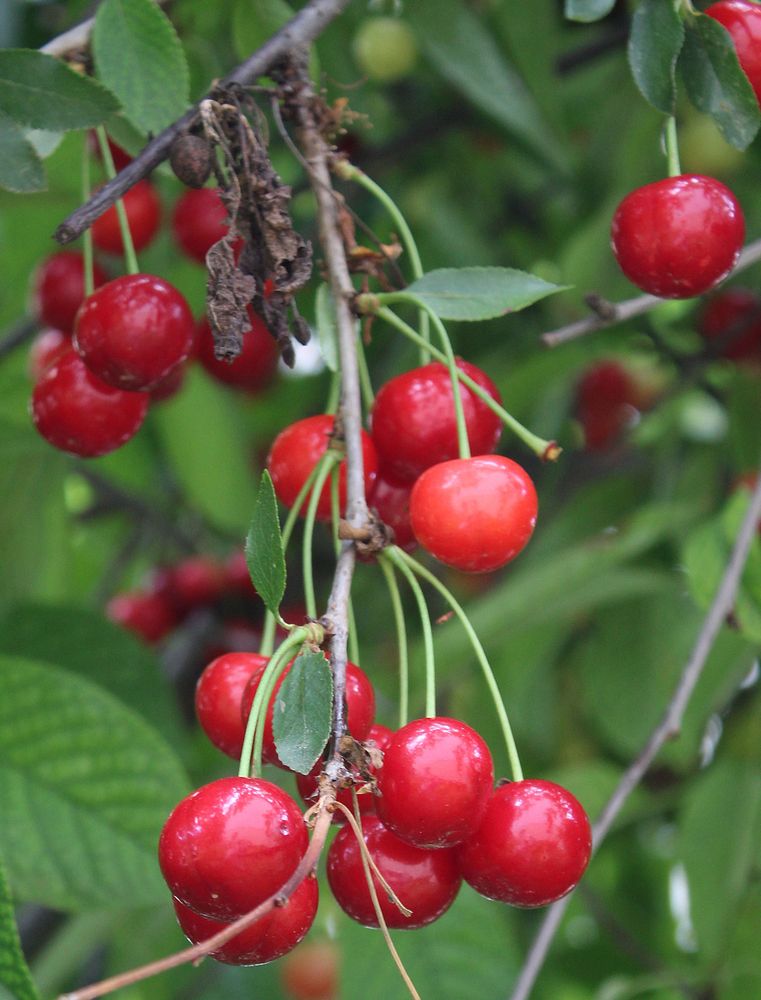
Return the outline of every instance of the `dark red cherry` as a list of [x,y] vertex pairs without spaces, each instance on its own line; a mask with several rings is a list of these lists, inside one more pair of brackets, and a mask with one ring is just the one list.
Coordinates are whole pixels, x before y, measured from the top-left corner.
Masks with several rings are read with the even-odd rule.
[[679,175],[648,184],[629,193],[618,206],[613,218],[611,235],[613,252],[626,277],[645,292],[665,298],[687,298],[707,292],[729,274],[736,262],[744,241],[745,227],[743,213],[733,193],[716,179],[700,175]]
[[242,718],[242,700],[244,691],[248,682],[257,669],[263,668],[269,659],[256,653],[230,652],[218,657],[206,666],[198,681],[195,694],[195,707],[198,720],[206,735],[215,746],[233,759],[241,758],[245,729]]
[[270,384],[275,375],[280,355],[275,341],[263,321],[249,305],[248,312],[251,328],[243,333],[242,352],[231,362],[217,359],[214,354],[214,340],[208,321],[204,318],[199,324],[197,332],[197,356],[206,371],[218,381],[245,392],[254,393],[262,391]]
[[754,91],[757,99],[761,104],[761,9],[759,5],[749,0],[720,0],[707,8],[704,13],[721,23],[729,32],[736,50],[738,60]]
[[735,360],[752,360],[761,361],[761,298],[750,290],[738,287],[722,289],[706,303],[699,320],[698,327],[699,332],[711,345],[719,355]]
[[[412,483],[427,467],[459,456],[453,394],[448,368],[438,361],[396,376],[383,385],[377,394],[372,413],[372,436],[384,469],[400,482]],[[494,451],[501,429],[501,420],[470,390],[461,386],[460,390],[472,454],[483,454]],[[500,392],[484,371],[461,359],[457,359],[457,366],[485,389],[497,402],[501,402]]]
[[106,606],[106,614],[109,619],[140,636],[144,641],[150,644],[158,642],[174,629],[178,621],[174,608],[159,594],[148,591],[132,591],[115,595]]
[[[313,876],[308,876],[283,905],[274,907],[263,917],[211,953],[211,957],[222,963],[239,966],[261,965],[279,958],[291,951],[305,936],[311,927],[317,911],[319,895],[317,879]],[[173,903],[179,924],[184,934],[193,945],[204,942],[230,924],[199,915],[174,897]]]
[[226,578],[224,566],[212,557],[204,555],[188,556],[167,570],[167,577],[163,584],[167,588],[176,607],[184,614],[201,607],[211,606],[221,597],[226,585]]
[[[381,873],[404,906],[413,913],[406,918],[388,897],[375,876],[373,876],[381,911],[389,928],[414,929],[427,925],[443,915],[455,899],[461,883],[457,862],[456,849],[425,850],[404,842],[385,827],[376,816],[363,816],[363,832],[368,851]],[[329,885],[339,905],[353,919],[368,927],[379,926],[365,877],[358,843],[352,828],[345,825],[337,835],[328,852],[327,875]]]
[[82,304],[76,319],[74,341],[76,349],[87,365],[100,379],[114,386],[131,391],[142,391],[154,388],[187,358],[193,346],[194,326],[192,315],[184,297],[169,283],[152,274],[123,275],[98,289]]
[[[76,251],[59,251],[44,260],[35,273],[33,294],[35,309],[42,323],[67,333],[72,333],[77,312],[85,297],[84,270],[84,259],[82,254]],[[96,288],[109,280],[105,271],[94,263],[93,274]]]
[[299,808],[291,797],[270,782],[258,778],[230,777],[215,780],[183,799],[175,808],[164,825],[159,842],[159,865],[173,895],[196,912],[216,920],[229,921],[249,911],[278,891],[295,870],[308,845],[308,835]]
[[335,1000],[339,995],[340,952],[336,945],[330,940],[311,940],[305,942],[289,955],[281,967],[281,981],[286,995],[294,1000]]
[[418,546],[411,526],[409,504],[412,486],[408,483],[399,483],[385,469],[380,468],[372,496],[372,504],[381,520],[394,530],[394,543],[409,552]]
[[253,597],[257,594],[250,575],[244,549],[237,549],[231,553],[224,565],[225,580],[226,588],[245,597]]
[[[151,243],[159,228],[161,217],[161,205],[160,200],[152,184],[147,180],[140,180],[123,195],[123,202],[135,251],[139,252]],[[93,222],[91,229],[94,245],[102,251],[113,254],[123,254],[123,246],[117,208],[113,205]]]
[[442,717],[416,719],[396,731],[385,750],[383,765],[378,778],[379,794],[376,809],[384,825],[402,839],[419,847],[434,848],[450,847],[462,842],[477,829],[492,791],[494,782],[493,761],[487,745],[477,732],[459,720]]
[[616,361],[600,361],[586,370],[579,381],[576,392],[576,412],[583,429],[586,448],[592,450],[604,449],[612,445],[635,416],[641,395],[635,381],[623,366]]
[[175,241],[186,254],[201,264],[205,263],[206,255],[211,246],[225,236],[228,232],[227,213],[220,197],[220,192],[218,188],[187,189],[176,202],[172,215],[172,230]]
[[96,377],[87,367],[74,350],[70,349],[48,368],[34,388],[31,404],[32,418],[39,433],[55,447],[82,457],[96,457],[117,449],[136,434],[142,423],[148,408],[149,398],[146,393],[126,392],[108,385]]
[[460,867],[465,880],[483,896],[521,907],[544,906],[564,896],[577,884],[586,868],[591,854],[591,828],[584,809],[572,794],[557,784],[535,778],[505,784],[496,789],[489,801],[480,826],[474,835],[459,848]]

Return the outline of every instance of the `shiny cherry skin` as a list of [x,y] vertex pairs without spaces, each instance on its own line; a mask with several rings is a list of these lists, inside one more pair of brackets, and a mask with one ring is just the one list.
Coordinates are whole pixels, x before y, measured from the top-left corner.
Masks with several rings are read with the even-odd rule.
[[[296,783],[300,796],[307,806],[315,805],[318,795],[318,779],[325,762],[320,760],[308,775],[296,773]],[[378,750],[383,753],[394,735],[389,728],[374,722],[364,743],[373,742]],[[376,796],[369,791],[357,796],[358,809],[362,815],[376,812]],[[336,794],[336,799],[349,809],[353,811],[353,801],[352,788],[340,788]],[[341,825],[345,822],[345,816],[339,809],[333,813],[333,823]],[[356,783],[356,787],[360,788],[367,783],[367,778],[357,772],[354,776]],[[375,768],[369,767],[369,777],[377,776]]]
[[180,802],[166,821],[159,840],[159,865],[172,894],[196,912],[216,920],[229,921],[249,911],[278,891],[295,870],[308,845],[308,835],[300,810],[293,799],[272,783],[258,778],[230,777],[218,779],[203,786]]
[[[72,333],[77,312],[85,298],[84,267],[84,259],[82,254],[76,251],[60,251],[45,259],[35,272],[33,283],[34,307],[42,323],[66,333]],[[99,265],[93,264],[94,288],[102,285],[110,279]]]
[[133,632],[149,644],[158,642],[174,629],[178,622],[174,608],[159,594],[149,591],[136,590],[115,595],[106,605],[106,613],[107,617],[124,628]]
[[219,749],[233,759],[240,759],[245,733],[241,708],[244,689],[255,671],[266,666],[269,658],[256,653],[230,652],[218,657],[206,666],[197,683],[195,695],[195,710],[200,725],[211,742]]
[[411,553],[418,545],[411,527],[409,506],[412,484],[399,482],[381,466],[376,480],[372,497],[372,505],[380,518],[385,524],[394,530],[394,544]]
[[481,736],[469,726],[456,719],[437,717],[413,720],[397,731],[385,749],[383,766],[378,778],[379,794],[376,808],[381,821],[400,838],[416,846],[430,849],[455,846],[468,838],[478,827],[493,789],[494,769],[490,751]]
[[[237,966],[251,966],[265,964],[281,957],[291,951],[305,936],[311,927],[317,911],[319,896],[317,879],[313,876],[308,876],[283,905],[275,907],[254,923],[211,953],[211,957],[222,963]],[[198,914],[174,897],[173,903],[180,928],[191,943],[196,944],[205,941],[228,926],[230,922],[221,922]]]
[[[158,231],[161,219],[161,205],[159,197],[149,180],[140,180],[123,195],[123,202],[135,251],[139,252],[149,245]],[[118,255],[123,254],[123,244],[116,206],[112,204],[92,225],[91,229],[94,246],[107,253]]]
[[[459,456],[452,386],[447,367],[438,361],[395,376],[385,383],[378,392],[372,411],[372,435],[383,468],[399,482],[412,483],[427,467]],[[491,453],[496,446],[501,430],[501,420],[474,394],[462,385],[460,390],[472,454]],[[487,391],[496,401],[501,402],[499,391],[489,377],[477,367],[461,359],[457,359],[457,366]]]
[[87,365],[100,379],[116,387],[130,391],[144,391],[154,388],[188,357],[194,343],[194,324],[191,311],[183,296],[170,284],[157,276],[146,274],[134,274],[117,278],[98,289],[85,300],[78,313],[75,326],[74,343],[76,349]]
[[729,32],[736,50],[738,60],[754,91],[757,99],[761,105],[761,8],[749,0],[720,0],[707,8],[704,13],[721,23]]
[[743,244],[745,233],[744,215],[733,193],[717,180],[701,175],[679,175],[648,184],[629,193],[619,205],[613,217],[611,235],[613,252],[621,269],[629,280],[645,292],[665,298],[690,298],[710,290],[729,274],[736,262]]
[[43,375],[34,388],[31,403],[31,415],[36,428],[45,439],[56,448],[83,457],[95,457],[106,454],[122,446],[137,433],[147,413],[149,398],[146,393],[127,392],[105,384],[91,372],[73,349],[68,349]]
[[176,243],[188,256],[202,264],[205,264],[206,255],[211,246],[228,233],[227,212],[221,200],[218,188],[187,189],[176,202],[172,215],[171,228]]
[[279,352],[275,341],[269,332],[264,322],[252,308],[247,306],[250,328],[243,333],[242,352],[231,362],[217,359],[214,354],[214,339],[208,322],[205,318],[198,324],[196,350],[198,359],[206,371],[216,380],[236,389],[254,394],[263,390],[271,383],[276,373],[279,359]]
[[533,779],[504,784],[496,789],[489,801],[480,826],[474,835],[459,848],[459,862],[464,879],[481,895],[520,907],[544,906],[564,896],[576,886],[587,866],[591,852],[591,829],[587,815],[577,799],[567,790],[552,782]]
[[579,381],[576,392],[576,413],[584,431],[585,445],[588,450],[602,450],[611,446],[630,422],[640,400],[640,395],[634,380],[624,367],[615,360],[600,361],[586,370]]
[[302,944],[289,955],[281,967],[280,980],[285,993],[294,1000],[336,1000],[339,994],[339,977],[340,953],[335,944],[328,940],[312,940]]
[[71,348],[71,337],[63,331],[50,328],[39,333],[34,339],[30,347],[27,366],[30,377],[36,383],[48,368]]
[[534,529],[537,513],[537,497],[533,482],[522,467],[510,459],[497,455],[487,455],[441,463],[425,471],[414,485],[409,503],[412,527],[419,544],[443,563],[469,573],[490,572],[503,566],[517,556],[527,543]]
[[761,362],[761,298],[749,289],[732,287],[720,291],[707,302],[699,318],[698,327],[699,332],[721,356],[738,361],[756,360]]
[[[346,680],[347,725],[350,735],[361,742],[367,739],[374,720],[375,710],[375,697],[373,687],[366,674],[357,666],[347,662]],[[292,665],[293,660],[288,665],[276,684],[272,694],[266,715],[262,749],[263,761],[283,768],[282,763],[277,755],[273,732],[273,717],[274,705],[280,688]],[[266,663],[254,672],[245,688],[241,705],[243,724],[246,726],[256,692],[261,681]]]
[[[311,472],[328,447],[334,424],[334,418],[329,415],[317,415],[300,420],[288,426],[275,438],[267,459],[267,464],[277,496],[285,506],[292,507],[300,490]],[[362,444],[365,490],[367,497],[371,497],[377,476],[378,462],[376,449],[369,435],[362,430]],[[331,521],[331,498],[330,483],[326,482],[318,501],[316,515],[318,520]],[[339,498],[341,513],[346,509],[346,464],[344,459],[339,465]],[[309,498],[299,512],[304,516]]]
[[[456,849],[425,850],[404,842],[385,827],[376,816],[365,816],[363,820],[363,835],[369,853],[381,873],[404,906],[413,912],[409,917],[404,916],[387,896],[377,879],[373,876],[381,911],[389,928],[416,929],[431,923],[443,915],[455,899],[461,883]],[[355,835],[350,826],[344,826],[337,835],[328,853],[327,864],[328,883],[339,905],[351,918],[368,928],[379,926],[364,874],[360,852]]]

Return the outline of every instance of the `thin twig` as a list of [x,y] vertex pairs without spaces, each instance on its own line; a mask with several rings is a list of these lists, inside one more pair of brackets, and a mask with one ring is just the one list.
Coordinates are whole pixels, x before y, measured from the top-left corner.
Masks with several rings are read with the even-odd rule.
[[[148,143],[140,153],[113,179],[98,189],[88,201],[65,219],[57,228],[54,238],[63,245],[74,240],[120,197],[167,158],[174,140],[197,120],[199,105],[195,105],[185,114]],[[236,84],[244,86],[253,82],[294,49],[307,44],[320,34],[335,17],[349,4],[352,0],[312,0],[297,15],[219,83],[222,88]]]
[[9,330],[0,341],[0,361],[19,347],[27,343],[33,337],[40,327],[39,321],[30,317],[25,317],[13,326]]
[[[749,505],[738,532],[731,555],[711,606],[704,620],[690,656],[682,672],[661,720],[654,729],[642,750],[626,771],[592,828],[594,851],[598,849],[629,796],[639,784],[665,742],[679,736],[684,713],[718,634],[733,606],[741,577],[761,514],[761,469]],[[545,960],[555,934],[571,898],[570,894],[551,906],[530,949],[523,967],[509,1000],[527,1000]]]
[[[593,332],[623,322],[656,308],[669,300],[648,294],[616,303],[604,303],[603,315],[597,312],[591,316],[546,333],[540,337],[545,346],[554,347]],[[761,240],[757,240],[745,246],[731,275],[739,273],[761,259]]]

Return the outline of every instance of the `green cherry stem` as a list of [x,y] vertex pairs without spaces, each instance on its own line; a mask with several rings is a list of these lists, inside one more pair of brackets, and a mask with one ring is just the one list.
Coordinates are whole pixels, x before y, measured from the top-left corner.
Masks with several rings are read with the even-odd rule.
[[341,384],[340,373],[336,371],[331,374],[330,384],[328,396],[324,412],[325,414],[334,416],[337,410],[340,399],[340,394]]
[[[553,441],[547,441],[534,434],[512,416],[507,410],[494,400],[488,392],[458,367],[457,378],[480,399],[493,412],[541,459],[555,461],[563,450]],[[418,332],[387,307],[377,309],[377,316],[389,323],[414,342],[418,343],[420,339]],[[431,345],[431,354],[442,363],[446,363],[446,355]]]
[[[130,231],[125,208],[121,198],[115,202],[121,235],[127,272],[127,274],[139,274],[139,268]],[[113,180],[116,176],[116,172],[111,151],[109,147],[105,129],[101,126],[97,126],[96,133],[99,146],[108,179]]]
[[665,142],[669,177],[675,177],[682,174],[679,155],[676,120],[673,116],[667,118],[665,129]]
[[[94,292],[94,267],[92,234],[89,227],[83,234],[84,284],[85,297],[89,297]],[[85,131],[84,136],[84,150],[83,148],[81,183],[83,204],[89,200],[91,192],[90,167],[89,136]]]
[[505,741],[513,779],[518,782],[524,778],[513,733],[500,691],[482,644],[465,611],[446,586],[422,564],[398,547],[395,546],[384,551],[397,566],[404,564],[412,571],[433,586],[444,598],[460,621],[470,641],[492,697]]
[[[397,228],[409,258],[411,271],[415,279],[421,278],[424,272],[419,252],[412,233],[400,209],[386,191],[382,188],[361,170],[347,161],[341,161],[336,167],[336,172],[344,179],[354,181],[371,193],[387,210]],[[420,332],[422,343],[420,347],[420,364],[427,364],[430,360],[430,352],[428,346],[430,342],[428,314],[420,308]]]
[[307,616],[313,619],[317,617],[317,612],[314,585],[312,549],[312,542],[317,508],[323,488],[334,466],[341,461],[341,454],[329,448],[320,460],[319,467],[307,505],[304,522],[302,545],[303,584]]
[[425,658],[425,687],[426,691],[425,700],[425,713],[427,717],[432,718],[436,716],[436,695],[435,662],[432,631],[430,617],[423,592],[410,566],[397,554],[401,552],[395,545],[381,552],[380,559],[388,559],[397,568],[406,579],[415,598],[420,616],[423,635]]
[[387,559],[380,559],[379,564],[386,580],[392,607],[397,635],[399,666],[399,727],[404,726],[408,720],[409,679],[407,635],[403,608],[397,580],[392,563]]
[[263,673],[251,706],[246,726],[238,773],[239,777],[256,776],[261,773],[261,754],[265,724],[266,712],[272,690],[291,656],[291,651],[296,647],[301,645],[310,634],[310,630],[304,627],[300,627],[293,630],[271,658]]
[[360,389],[362,394],[364,407],[367,415],[371,411],[375,398],[361,334],[357,339],[357,352],[358,368],[360,380]]

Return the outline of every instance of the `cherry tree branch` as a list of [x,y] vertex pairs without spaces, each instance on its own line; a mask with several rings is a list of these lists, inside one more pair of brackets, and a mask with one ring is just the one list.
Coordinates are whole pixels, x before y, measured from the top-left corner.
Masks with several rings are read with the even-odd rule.
[[[150,141],[144,148],[116,177],[99,188],[86,203],[69,215],[56,229],[53,237],[61,244],[68,244],[78,237],[105,211],[130,188],[143,178],[168,157],[174,140],[196,122],[199,105],[195,105],[184,115]],[[240,65],[220,81],[220,87],[251,84],[291,51],[312,41],[347,7],[351,0],[312,0],[302,10]]]
[[[641,781],[666,741],[679,737],[684,714],[720,630],[733,606],[742,574],[761,514],[761,473],[760,469],[748,509],[737,534],[731,555],[709,610],[704,620],[694,646],[677,683],[664,713],[639,754],[622,776],[616,788],[592,827],[593,849],[597,851],[628,798]],[[527,1000],[546,957],[571,898],[570,894],[550,907],[533,942],[509,1000]]]
[[[85,48],[88,44],[94,26],[95,18],[91,17],[52,39],[40,48],[41,52],[57,57],[62,56],[74,51]],[[169,0],[155,0],[160,6],[164,6]]]
[[[554,347],[596,331],[628,320],[648,312],[669,300],[647,294],[613,304],[596,296],[587,296],[587,302],[593,310],[593,315],[544,334],[540,338],[547,347]],[[761,259],[761,239],[747,244],[741,253],[732,274],[739,273]]]

